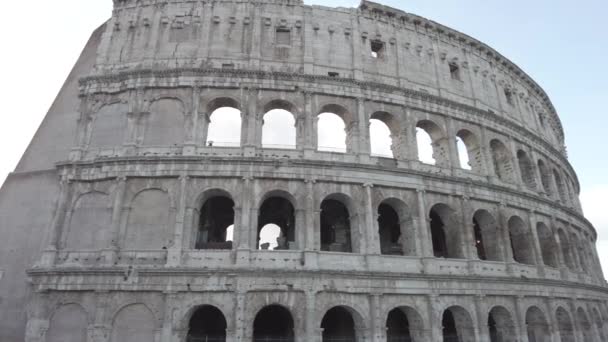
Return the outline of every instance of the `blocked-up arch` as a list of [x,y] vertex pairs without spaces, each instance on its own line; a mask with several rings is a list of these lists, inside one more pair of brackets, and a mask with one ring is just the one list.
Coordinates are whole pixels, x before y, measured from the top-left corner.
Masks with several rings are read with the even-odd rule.
[[109,247],[111,237],[111,222],[112,214],[111,203],[109,195],[101,192],[94,191],[82,195],[78,198],[73,207],[66,241],[65,248],[71,250],[97,250]]
[[539,241],[543,262],[545,265],[556,268],[559,267],[559,259],[557,254],[558,250],[556,241],[554,236],[552,230],[540,221],[537,225],[537,233]]
[[435,257],[452,258],[464,258],[464,252],[462,249],[462,241],[463,237],[459,230],[455,211],[446,204],[436,204],[431,208],[429,216],[430,218],[430,229],[434,255]]
[[274,249],[285,250],[295,248],[296,235],[295,201],[294,197],[290,194],[283,191],[272,191],[264,196],[264,200],[260,206],[258,221],[258,248],[261,248],[260,244],[263,231],[268,225],[276,225],[279,229],[276,241],[270,241],[272,245],[276,242],[277,247]]
[[514,260],[519,263],[531,265],[535,264],[534,252],[532,242],[530,235],[529,228],[521,218],[517,216],[513,216],[508,220],[509,233]]
[[381,249],[382,254],[391,254],[412,256],[416,254],[416,237],[415,228],[412,221],[411,211],[403,201],[395,198],[390,198],[383,201],[378,208],[378,221]]
[[593,333],[593,329],[590,321],[587,314],[583,308],[579,308],[576,312],[576,317],[578,324],[578,328],[580,329],[582,337],[583,337],[583,341],[588,342],[596,342],[596,340]]
[[519,150],[517,153],[518,162],[521,176],[522,180],[526,187],[533,190],[536,189],[537,184],[536,183],[536,171],[534,167],[534,164],[525,151]]
[[580,265],[580,270],[586,273],[589,271],[589,266],[586,254],[582,244],[579,238],[575,233],[571,233],[570,242],[571,240],[572,247],[573,249],[573,253],[576,253],[576,258],[577,256],[579,267]]
[[337,306],[328,310],[323,317],[321,322],[322,336],[322,342],[345,341],[364,342],[366,337],[362,333],[364,326],[362,317],[357,311],[350,307],[346,306]]
[[93,120],[91,130],[90,147],[99,147],[120,146],[125,141],[126,136],[128,105],[124,103],[114,103],[104,106],[93,116]]
[[168,248],[172,240],[173,230],[170,225],[171,211],[171,205],[169,196],[166,191],[158,189],[147,189],[137,194],[132,202],[125,234],[124,245],[124,249],[145,250],[159,250],[164,248]]
[[[209,113],[209,122],[207,131],[205,144],[210,147],[237,147],[241,145],[241,137],[242,115],[237,103],[232,100],[226,99],[218,99],[216,103],[208,109],[214,108]],[[220,105],[220,107],[215,108],[213,107]]]
[[490,143],[490,147],[492,155],[492,159],[494,166],[495,172],[499,179],[506,182],[510,182],[514,179],[513,175],[514,171],[511,153],[507,147],[503,143],[497,139],[493,139]]
[[333,194],[328,196],[322,201],[320,214],[321,224],[321,250],[325,251],[346,252],[357,252],[353,245],[356,240],[353,236],[353,232],[357,226],[358,222],[356,216],[352,216],[355,212],[353,203],[351,198],[343,194]]
[[397,341],[420,342],[424,342],[426,338],[424,322],[421,316],[416,309],[408,306],[403,306],[395,308],[389,312],[386,322],[387,336],[387,341]]
[[480,172],[483,167],[483,158],[481,146],[477,137],[473,133],[465,129],[461,129],[456,135],[457,141],[461,142],[458,147],[459,159],[461,168],[465,169],[469,169],[476,172]]
[[295,339],[294,321],[291,312],[285,307],[278,305],[270,305],[261,309],[256,316],[253,323],[253,342],[272,341],[293,342]]
[[442,330],[443,342],[461,341],[465,342],[475,342],[475,334],[473,322],[470,315],[467,310],[459,306],[452,306],[445,310],[442,315]]
[[380,111],[372,114],[370,118],[370,134],[371,154],[376,155],[390,157],[395,157],[399,155],[397,143],[400,141],[395,141],[395,137],[399,138],[400,126],[398,120],[390,113]]
[[154,341],[155,335],[156,320],[153,313],[144,304],[133,304],[122,308],[116,315],[114,318],[112,328],[111,342],[138,341]]
[[56,309],[49,321],[49,328],[46,334],[46,342],[79,342],[86,341],[87,337],[87,329],[88,325],[86,312],[79,304],[66,304],[68,305],[63,305]]
[[197,308],[194,312],[189,322],[187,341],[207,341],[222,342],[226,340],[226,335],[227,323],[224,314],[217,307],[210,305],[204,305]]
[[537,164],[540,175],[541,181],[543,188],[544,192],[549,196],[553,196],[553,191],[551,185],[551,175],[549,170],[545,164],[544,161],[539,159]]
[[551,342],[551,333],[549,325],[546,317],[544,313],[536,306],[532,306],[527,310],[525,320],[528,339],[529,342]]
[[568,311],[563,308],[564,307],[559,307],[556,311],[556,318],[558,331],[561,341],[562,342],[575,342],[575,334],[574,329],[573,322]]
[[559,198],[562,204],[567,204],[568,202],[568,197],[566,187],[560,174],[557,170],[553,170],[554,179],[558,192]]
[[488,318],[488,326],[490,337],[490,342],[502,342],[515,341],[515,336],[517,336],[515,325],[512,316],[508,310],[501,306],[496,306],[489,311]]
[[[450,164],[448,140],[443,131],[437,124],[429,120],[421,120],[416,124],[417,134],[418,156],[420,161],[430,164],[434,164],[438,166],[449,166]],[[431,159],[427,157],[430,149],[432,153]],[[430,148],[429,145],[429,141],[425,141],[430,137]]]
[[174,98],[162,98],[150,104],[149,113],[145,121],[144,145],[151,146],[171,146],[184,144],[185,136],[185,107],[181,100]]
[[558,235],[561,247],[561,252],[564,259],[567,267],[571,270],[576,270],[576,260],[573,253],[574,253],[572,245],[568,236],[563,229],[558,229]]
[[262,131],[262,146],[270,148],[295,149],[297,144],[296,115],[296,107],[288,101],[280,100],[274,100],[264,106],[264,111]]
[[492,214],[486,210],[477,210],[473,217],[473,226],[478,257],[482,260],[499,261],[503,261],[503,256],[500,244],[501,238],[499,232],[498,224]]

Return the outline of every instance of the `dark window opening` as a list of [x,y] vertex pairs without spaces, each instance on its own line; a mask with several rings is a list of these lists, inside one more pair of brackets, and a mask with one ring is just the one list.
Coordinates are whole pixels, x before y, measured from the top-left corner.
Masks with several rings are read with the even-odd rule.
[[450,63],[449,62],[449,67],[450,75],[453,80],[461,80],[460,69],[460,67],[454,62]]
[[270,306],[267,306],[258,313],[254,321],[254,327],[253,342],[265,342],[269,341],[276,342],[294,342],[294,322],[291,313],[286,309],[277,305]]
[[[281,197],[271,197],[264,201],[260,209],[258,221],[258,249],[267,249],[284,250],[295,249],[295,211],[293,206],[289,200]],[[270,231],[273,227],[277,230],[278,236]],[[269,230],[269,235],[264,234],[267,229]]]
[[377,59],[382,58],[384,57],[385,43],[379,40],[372,40],[371,43],[371,56]]
[[283,28],[279,28],[276,32],[276,44],[279,45],[287,46],[291,45],[291,32],[289,29]]
[[322,333],[322,342],[356,342],[355,324],[351,314],[345,309],[341,307],[336,307],[329,310],[325,315],[321,323]]
[[410,325],[406,314],[402,310],[398,309],[394,309],[389,313],[386,325],[387,331],[387,342],[412,342],[414,341],[411,335],[410,330]]
[[505,89],[504,94],[505,92],[505,97],[509,105],[514,105],[514,99],[512,91],[508,89]]
[[337,72],[328,72],[328,76],[331,77],[338,77],[341,75]]
[[381,250],[381,254],[394,255],[403,255],[403,246],[401,236],[401,230],[398,213],[388,204],[381,204],[378,209],[378,217],[379,231]]
[[478,257],[481,260],[487,260],[486,252],[484,246],[482,232],[482,230],[476,218],[474,218],[473,221],[474,225],[475,243],[476,248]]
[[490,341],[493,342],[500,342],[503,340],[502,339],[499,334],[496,321],[494,319],[492,314],[489,314],[488,319],[488,325],[490,337]]
[[226,341],[226,332],[227,324],[224,316],[220,310],[212,306],[207,305],[197,309],[190,321],[188,335],[186,341],[189,342],[222,342]]
[[220,197],[214,197],[206,201],[201,210],[198,234],[196,241],[195,249],[232,249],[232,244],[230,233],[234,224],[234,202],[228,197],[218,196]]
[[443,333],[443,342],[460,342],[460,338],[457,331],[456,322],[453,314],[450,310],[446,310],[443,315],[442,321]]
[[323,201],[321,205],[321,251],[346,252],[352,252],[350,230],[350,216],[348,210],[344,204],[336,200],[327,199]]
[[434,256],[438,258],[447,258],[448,254],[446,236],[444,229],[444,223],[439,214],[435,210],[431,210],[430,215],[431,223],[430,221],[433,248]]

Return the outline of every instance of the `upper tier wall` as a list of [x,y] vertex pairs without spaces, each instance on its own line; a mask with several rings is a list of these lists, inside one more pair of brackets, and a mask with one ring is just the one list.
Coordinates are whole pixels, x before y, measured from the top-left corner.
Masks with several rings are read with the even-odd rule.
[[[548,97],[538,85],[519,68],[488,46],[468,36],[423,18],[364,0],[359,8],[334,8],[303,5],[301,0],[212,1],[115,0],[115,11],[100,47],[95,74],[105,74],[133,69],[199,67],[290,72],[299,74],[330,75],[364,81],[372,81],[425,92],[496,113],[534,131],[565,154],[564,135],[560,121]],[[377,57],[371,56],[374,49]]]

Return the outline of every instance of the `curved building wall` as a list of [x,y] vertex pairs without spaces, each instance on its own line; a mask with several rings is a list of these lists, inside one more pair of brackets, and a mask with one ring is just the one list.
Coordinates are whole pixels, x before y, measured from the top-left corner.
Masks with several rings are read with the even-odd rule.
[[[577,177],[566,158],[562,128],[547,96],[524,72],[481,42],[425,19],[364,0],[358,9],[305,6],[300,1],[116,1],[112,19],[103,27],[95,65],[79,76],[76,117],[64,120],[65,127],[74,127],[73,143],[43,173],[42,148],[51,141],[34,140],[13,178],[44,174],[53,189],[45,227],[35,226],[46,235],[27,272],[30,289],[25,341],[54,341],[75,339],[85,330],[89,341],[122,341],[125,335],[147,340],[183,342],[212,337],[230,341],[253,341],[281,337],[280,341],[392,341],[397,338],[436,342],[455,337],[463,341],[500,341],[509,338],[525,341],[602,341],[607,332],[606,286],[595,247],[596,231],[582,215]],[[296,137],[294,146],[263,145],[264,115],[275,108],[290,112],[294,117]],[[240,143],[225,146],[209,141],[212,113],[225,106],[240,111]],[[345,122],[346,152],[329,152],[318,144],[319,114],[334,113]],[[373,118],[385,122],[391,133],[392,158],[372,154],[369,124]],[[434,165],[418,160],[417,130],[426,130],[432,141]],[[281,226],[277,249],[269,250],[260,244],[260,231],[268,222]],[[470,170],[460,165],[457,137],[463,141],[470,158]],[[51,125],[42,125],[37,138],[60,132]],[[204,322],[212,320],[226,328],[211,332]],[[281,317],[280,331],[273,328],[269,317]],[[36,198],[31,185],[18,196]],[[229,225],[235,230],[231,241],[225,228]],[[13,221],[28,222],[26,218],[13,214]]]

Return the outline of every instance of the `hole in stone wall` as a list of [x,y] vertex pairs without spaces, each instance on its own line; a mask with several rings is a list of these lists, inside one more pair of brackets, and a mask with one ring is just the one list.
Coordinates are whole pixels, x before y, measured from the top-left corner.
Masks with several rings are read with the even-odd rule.
[[460,167],[463,169],[468,170],[472,170],[470,163],[469,155],[467,147],[464,141],[459,137],[456,138],[457,142],[457,151],[458,151]]
[[206,145],[210,147],[214,146],[221,147],[238,147],[241,143],[241,113],[238,109],[230,107],[222,107],[217,109],[211,113]]
[[378,209],[378,219],[379,231],[381,250],[381,254],[394,255],[403,255],[403,247],[401,233],[401,229],[397,212],[389,205],[382,203]]
[[418,149],[418,158],[421,162],[426,164],[435,165],[436,161],[432,154],[434,154],[433,150],[433,146],[432,139],[429,133],[425,130],[421,128],[417,127],[416,130],[416,137]]
[[317,125],[318,133],[318,151],[331,152],[344,153],[347,151],[346,140],[347,135],[346,132],[346,126],[344,121],[341,117],[334,113],[321,113],[318,117]]
[[382,121],[378,119],[370,119],[370,136],[371,154],[377,156],[384,157],[393,158],[392,143],[391,131],[388,126]]
[[334,307],[327,312],[323,318],[321,325],[323,342],[336,342],[340,341],[349,342],[356,342],[355,323],[351,314],[345,308],[339,307]]
[[387,320],[386,324],[387,334],[387,341],[392,342],[409,342],[413,341],[412,336],[410,332],[410,324],[407,316],[402,310],[397,308],[390,311]]
[[264,148],[295,149],[296,147],[296,134],[295,119],[293,114],[286,110],[280,109],[275,109],[268,112],[264,116],[263,121],[262,144]]
[[344,204],[337,200],[327,199],[321,203],[321,251],[346,252],[352,252],[350,225],[350,215],[348,210]]
[[268,250],[284,250],[295,249],[295,211],[293,206],[289,200],[281,197],[270,197],[264,201],[261,207],[258,222],[259,227],[258,230],[258,248]]
[[201,210],[200,215],[199,228],[196,240],[195,249],[232,249],[232,242],[229,238],[229,227],[233,229],[234,221],[234,203],[231,198],[220,196],[209,198],[205,203]]
[[294,322],[291,313],[284,307],[276,305],[272,305],[264,308],[257,314],[253,324],[253,342],[269,342],[273,341],[282,342],[293,342],[295,337],[294,332]]
[[382,58],[384,57],[385,43],[379,40],[372,40],[371,43],[371,54],[372,58],[376,58],[377,59]]
[[456,80],[461,80],[461,75],[460,68],[456,62],[451,62],[447,65],[449,65],[449,70],[451,78],[451,79]]
[[226,340],[226,332],[227,324],[224,315],[220,310],[212,306],[206,305],[197,309],[190,320],[187,341],[190,342],[206,341],[223,342]]

